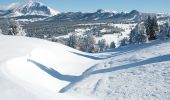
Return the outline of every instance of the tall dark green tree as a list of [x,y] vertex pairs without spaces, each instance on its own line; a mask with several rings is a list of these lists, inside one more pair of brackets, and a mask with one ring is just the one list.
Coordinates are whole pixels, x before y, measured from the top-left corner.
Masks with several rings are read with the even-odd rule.
[[147,20],[145,22],[145,26],[147,35],[149,40],[153,40],[157,39],[157,37],[156,32],[160,30],[159,29],[156,16],[153,17],[149,16],[148,16]]

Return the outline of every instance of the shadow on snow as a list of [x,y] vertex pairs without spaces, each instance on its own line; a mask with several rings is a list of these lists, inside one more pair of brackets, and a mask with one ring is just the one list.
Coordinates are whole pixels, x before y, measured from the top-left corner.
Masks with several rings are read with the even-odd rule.
[[[159,41],[152,41],[151,43],[139,44],[134,45],[134,44],[130,46],[128,45],[129,46],[124,46],[119,48],[107,50],[103,52],[98,53],[98,54],[102,53],[106,53],[107,51],[107,53],[111,52],[108,56],[108,53],[107,55],[103,55],[100,57],[101,56],[98,57],[94,55],[83,54],[81,53],[71,52],[71,53],[81,56],[92,59],[97,60],[102,60],[117,56],[118,56],[130,53],[131,52],[136,52],[137,50],[141,50],[148,47],[152,46],[156,46],[166,42],[170,42],[170,41],[163,41],[165,42]],[[115,53],[112,53],[113,52]]]
[[104,73],[112,72],[116,71],[130,68],[137,67],[144,65],[156,63],[161,62],[170,61],[170,54],[166,55],[165,55],[152,58],[138,62],[133,63],[119,66],[115,66],[115,67],[113,66],[112,68],[102,69],[96,70],[91,72],[90,73],[88,68],[81,76],[78,77],[80,77],[79,81],[75,82],[76,83],[71,83],[59,91],[62,93],[65,92],[75,85],[75,84],[83,79],[95,74],[99,74]]
[[39,67],[39,68],[47,73],[53,77],[61,80],[70,82],[71,83],[59,91],[62,93],[65,92],[72,87],[78,82],[79,82],[83,79],[90,76],[91,75],[103,73],[106,73],[120,70],[136,67],[149,64],[157,63],[159,62],[170,61],[170,54],[167,55],[165,55],[152,58],[138,62],[128,64],[119,66],[115,66],[115,67],[113,66],[112,68],[102,69],[97,70],[90,72],[89,71],[90,68],[86,70],[83,74],[79,76],[63,75],[57,71],[52,68],[49,68],[44,65],[41,64],[35,61],[28,59],[28,61],[34,64]]
[[52,68],[49,68],[44,65],[41,64],[37,62],[32,60],[27,60],[30,62],[34,64],[39,67],[39,68],[47,73],[53,77],[58,79],[61,80],[71,82],[75,82],[79,81],[79,76],[63,75],[57,71]]

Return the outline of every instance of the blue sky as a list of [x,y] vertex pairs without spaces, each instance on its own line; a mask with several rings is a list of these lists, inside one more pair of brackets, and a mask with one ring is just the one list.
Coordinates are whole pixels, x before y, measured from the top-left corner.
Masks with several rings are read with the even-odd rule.
[[[41,2],[42,2],[57,10],[59,10],[61,12],[75,11],[92,12],[96,11],[98,9],[112,10],[119,11],[129,11],[134,9],[137,10],[144,12],[155,12],[166,13],[170,13],[170,0],[35,0]],[[0,0],[0,7],[7,5],[14,2],[22,2],[25,0]]]

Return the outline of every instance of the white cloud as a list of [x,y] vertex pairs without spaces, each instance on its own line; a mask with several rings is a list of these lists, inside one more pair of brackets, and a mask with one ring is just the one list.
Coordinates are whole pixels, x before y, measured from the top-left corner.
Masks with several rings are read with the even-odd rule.
[[20,6],[20,3],[12,3],[5,8],[10,9],[16,8]]

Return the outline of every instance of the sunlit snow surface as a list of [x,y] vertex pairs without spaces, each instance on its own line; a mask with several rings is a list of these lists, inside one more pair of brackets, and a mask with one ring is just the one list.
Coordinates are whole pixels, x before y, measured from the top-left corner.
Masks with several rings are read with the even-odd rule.
[[99,53],[94,54],[84,53],[79,51],[60,44],[50,42],[38,39],[22,37],[16,37],[6,36],[0,35],[0,46],[2,47],[0,51],[1,56],[0,59],[0,99],[5,100],[69,100],[91,100],[89,99],[96,100],[94,99],[101,100],[170,100],[170,51],[170,41],[154,41],[149,43],[138,45],[131,45]]

